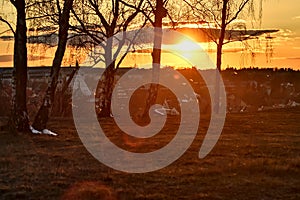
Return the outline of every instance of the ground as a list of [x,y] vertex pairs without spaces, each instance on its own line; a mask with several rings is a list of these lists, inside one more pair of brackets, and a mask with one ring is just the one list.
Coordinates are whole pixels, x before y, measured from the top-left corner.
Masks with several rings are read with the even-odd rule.
[[[105,166],[95,159],[83,146],[77,134],[72,118],[56,118],[51,120],[49,128],[58,133],[58,137],[24,134],[13,135],[4,130],[0,131],[0,199],[60,199],[68,193],[80,190],[70,188],[88,188],[95,193],[100,189],[94,185],[100,184],[104,185],[112,191],[118,199],[227,199],[300,199],[300,108],[248,113],[228,114],[222,134],[217,144],[210,154],[203,159],[198,159],[198,153],[205,130],[209,121],[203,117],[200,123],[199,133],[192,145],[182,157],[169,166],[154,172],[138,174],[132,174],[116,171]],[[167,142],[174,136],[168,132],[173,127],[165,128],[158,142]],[[111,127],[111,119],[101,120],[102,125]],[[110,128],[110,134],[117,132],[118,128]],[[118,137],[117,139],[124,141],[124,137]]]

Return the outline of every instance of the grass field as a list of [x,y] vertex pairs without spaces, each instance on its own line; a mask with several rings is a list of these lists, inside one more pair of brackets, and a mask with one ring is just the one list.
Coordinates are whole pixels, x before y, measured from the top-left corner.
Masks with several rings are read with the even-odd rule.
[[[110,189],[118,199],[239,199],[243,200],[250,199],[300,199],[300,108],[290,109],[252,113],[228,114],[222,134],[217,144],[210,154],[202,160],[198,159],[198,152],[209,121],[202,118],[198,135],[189,149],[182,157],[169,166],[154,172],[139,174],[130,174],[113,170],[100,163],[85,149],[78,136],[72,119],[60,118],[52,119],[48,128],[60,134],[57,138],[45,135],[34,135],[24,134],[14,135],[2,130],[0,134],[0,199],[59,199],[71,192],[75,193],[85,190],[86,197],[92,198],[94,194],[101,193],[100,183]],[[166,144],[172,137],[172,124],[168,124],[168,126],[154,142]],[[111,127],[111,119],[107,119],[101,122],[105,126]],[[139,143],[136,148],[147,150],[147,144],[143,149],[143,143]],[[111,134],[118,132],[118,128],[109,128]],[[124,141],[124,137],[117,137],[116,140]]]

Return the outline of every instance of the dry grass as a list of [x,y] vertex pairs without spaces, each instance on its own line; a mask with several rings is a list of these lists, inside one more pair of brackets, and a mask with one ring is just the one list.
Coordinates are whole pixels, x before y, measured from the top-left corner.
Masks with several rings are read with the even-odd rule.
[[[289,110],[281,110],[256,113],[228,114],[224,129],[220,139],[214,149],[206,158],[199,160],[197,156],[209,120],[202,119],[198,135],[192,145],[184,155],[170,166],[154,172],[139,174],[131,174],[120,172],[110,169],[93,158],[84,147],[78,137],[72,119],[53,119],[50,124],[50,129],[59,133],[59,137],[53,137],[41,135],[12,135],[4,131],[0,131],[0,199],[58,199],[67,195],[74,186],[81,188],[90,188],[89,192],[103,195],[97,184],[91,188],[86,186],[92,183],[101,183],[120,199],[269,199],[300,199],[300,108]],[[164,144],[172,138],[173,134],[168,132],[174,127],[166,127],[165,132],[152,142]],[[101,124],[112,127],[112,120],[104,120]],[[110,134],[117,132],[118,128],[110,128]],[[124,140],[119,137],[119,144]],[[93,193],[88,195],[93,197]]]

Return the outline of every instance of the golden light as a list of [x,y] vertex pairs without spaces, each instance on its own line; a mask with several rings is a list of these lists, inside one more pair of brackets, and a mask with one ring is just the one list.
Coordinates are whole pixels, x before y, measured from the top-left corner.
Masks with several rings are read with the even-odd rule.
[[174,50],[181,52],[189,52],[198,51],[202,50],[201,46],[200,46],[195,42],[191,40],[187,39],[184,39],[182,40],[178,43],[174,45],[173,46]]
[[[206,54],[205,46],[205,44],[199,43],[195,41],[191,38],[183,37],[179,39],[178,38],[176,43],[168,44],[162,44],[161,66],[170,66],[176,68],[187,68],[194,67],[192,63],[199,59],[203,57],[203,54],[207,55]],[[121,65],[123,67],[133,66],[137,66],[146,67],[147,64],[151,68],[152,59],[150,51],[145,53],[130,53],[126,56]]]
[[203,50],[199,43],[196,42],[191,39],[187,38],[184,38],[179,41],[179,42],[172,45],[164,45],[163,49],[164,48],[169,50],[169,51],[174,53],[178,55],[176,56],[183,57],[181,58],[185,60],[189,60],[192,58],[198,54],[196,53],[202,52]]

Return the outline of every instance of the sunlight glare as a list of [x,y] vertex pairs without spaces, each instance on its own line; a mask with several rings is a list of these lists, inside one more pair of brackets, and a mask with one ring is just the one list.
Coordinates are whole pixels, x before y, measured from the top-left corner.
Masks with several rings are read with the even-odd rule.
[[182,38],[178,43],[172,45],[168,45],[166,48],[170,50],[170,51],[182,56],[186,59],[190,59],[198,53],[203,51],[203,50],[199,44],[191,39],[186,38]]
[[199,45],[195,42],[191,40],[187,39],[184,39],[182,40],[178,43],[174,45],[173,44],[173,49],[177,51],[182,53],[183,52],[201,51],[202,49],[200,45]]

